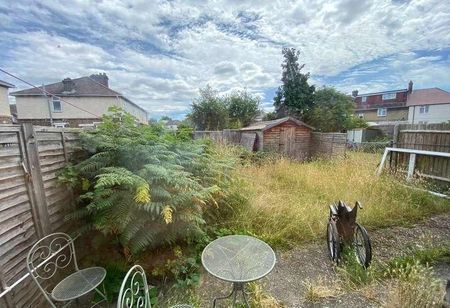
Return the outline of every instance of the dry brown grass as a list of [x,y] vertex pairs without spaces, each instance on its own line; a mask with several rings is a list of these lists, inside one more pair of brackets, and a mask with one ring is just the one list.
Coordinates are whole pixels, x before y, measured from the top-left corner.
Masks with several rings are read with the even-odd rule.
[[235,188],[243,195],[248,197],[250,206],[236,206],[233,222],[234,227],[257,235],[274,245],[289,246],[302,242],[315,239],[325,234],[329,203],[339,199],[346,200],[350,202],[361,201],[365,208],[358,213],[358,220],[367,227],[372,228],[410,223],[432,214],[450,210],[449,201],[440,199],[423,192],[418,192],[402,186],[401,182],[388,175],[378,177],[374,174],[380,159],[379,154],[357,153],[349,153],[346,158],[301,163],[285,159],[279,159],[261,166],[250,165],[240,168],[238,174],[245,180]]
[[254,308],[280,308],[284,307],[278,300],[265,291],[261,285],[255,282],[248,284],[248,286],[251,297],[251,306]]
[[326,283],[322,278],[320,278],[314,281],[306,280],[304,283],[305,288],[304,299],[309,302],[313,303],[317,303],[324,299],[336,297],[343,293],[338,284],[331,285]]

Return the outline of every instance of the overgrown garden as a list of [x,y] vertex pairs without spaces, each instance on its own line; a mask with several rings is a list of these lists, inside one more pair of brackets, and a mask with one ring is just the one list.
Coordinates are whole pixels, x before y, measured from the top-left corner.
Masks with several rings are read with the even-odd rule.
[[406,188],[396,179],[389,175],[379,178],[374,174],[379,158],[378,154],[352,153],[342,158],[297,162],[269,153],[250,153],[238,147],[228,147],[205,141],[192,141],[187,131],[165,132],[158,126],[138,126],[133,117],[122,110],[116,109],[104,118],[98,128],[83,132],[81,137],[84,156],[67,168],[60,178],[71,186],[78,196],[77,209],[66,218],[79,224],[79,231],[89,236],[85,237],[89,252],[83,262],[106,266],[109,273],[107,281],[112,297],[118,288],[122,277],[131,264],[137,262],[145,266],[150,282],[161,290],[176,287],[172,295],[195,289],[200,277],[200,253],[205,245],[216,237],[229,234],[250,234],[267,242],[278,251],[285,251],[312,241],[323,241],[329,202],[339,199],[350,201],[360,200],[365,207],[360,214],[360,221],[371,230],[397,225],[407,225],[431,215],[449,211],[448,201]]

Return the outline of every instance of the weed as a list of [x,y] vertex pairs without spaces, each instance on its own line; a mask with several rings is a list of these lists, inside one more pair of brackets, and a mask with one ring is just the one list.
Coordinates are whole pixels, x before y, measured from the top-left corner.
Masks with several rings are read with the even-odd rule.
[[423,265],[418,262],[413,263],[407,263],[406,265],[390,270],[388,274],[392,277],[396,277],[392,284],[392,287],[387,301],[385,307],[393,308],[400,307],[404,308],[423,307],[442,307],[442,299],[443,291],[441,282],[435,277],[431,268]]
[[355,290],[360,288],[371,284],[379,280],[382,275],[382,270],[379,264],[373,263],[369,268],[365,269],[358,263],[355,256],[353,251],[349,249],[345,249],[343,253],[343,262],[341,267],[337,267],[336,269],[339,279],[341,287],[342,286],[346,289]]
[[180,247],[176,247],[174,250],[174,254],[175,258],[167,260],[164,266],[155,268],[152,273],[155,276],[159,276],[163,277],[163,280],[169,276],[175,280],[175,287],[180,288],[187,288],[193,286],[197,284],[199,280],[199,275],[200,263],[197,257],[183,254],[183,253]]

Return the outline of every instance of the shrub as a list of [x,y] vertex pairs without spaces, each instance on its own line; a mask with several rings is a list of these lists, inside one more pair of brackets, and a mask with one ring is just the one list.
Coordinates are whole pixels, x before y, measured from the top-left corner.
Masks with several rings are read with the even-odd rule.
[[105,116],[97,129],[83,133],[81,138],[83,147],[90,155],[87,159],[68,168],[62,177],[80,192],[79,202],[80,208],[67,217],[71,219],[82,219],[85,226],[82,231],[95,229],[118,238],[123,248],[123,253],[129,257],[147,248],[186,239],[195,238],[202,235],[204,222],[203,214],[206,208],[216,206],[225,193],[234,161],[228,157],[220,156],[213,146],[198,142],[180,140],[174,136],[167,137],[159,129],[149,126],[138,126],[132,116],[117,108],[112,110],[112,115]]

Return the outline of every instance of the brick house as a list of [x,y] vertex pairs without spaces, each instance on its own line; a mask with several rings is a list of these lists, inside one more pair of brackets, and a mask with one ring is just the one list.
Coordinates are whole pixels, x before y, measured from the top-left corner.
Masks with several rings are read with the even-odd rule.
[[358,91],[353,91],[352,95],[355,102],[355,115],[369,122],[374,122],[379,124],[393,122],[407,122],[408,118],[408,108],[407,103],[408,93],[412,92],[413,84],[411,80],[407,89],[402,89],[371,93],[358,94]]
[[[104,74],[96,74],[74,79],[67,78],[59,82],[42,86],[38,88],[32,88],[14,92],[10,94],[16,98],[17,118],[19,123],[30,122],[37,125],[64,127],[75,127],[90,126],[100,121],[101,116],[108,112],[108,108],[112,106],[117,106],[122,108],[137,118],[140,123],[147,124],[147,111],[121,94],[109,88],[108,76]],[[42,88],[53,95],[44,95]]]

